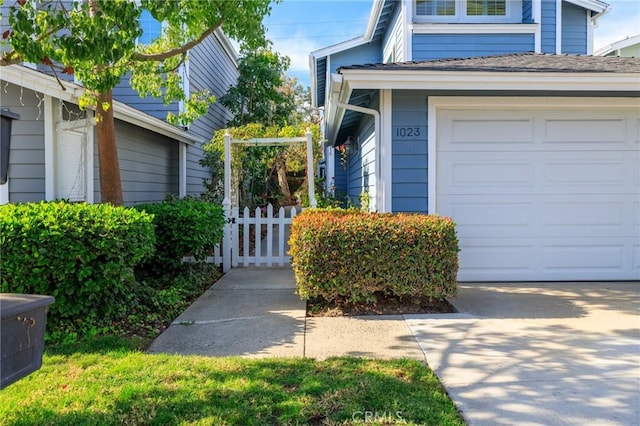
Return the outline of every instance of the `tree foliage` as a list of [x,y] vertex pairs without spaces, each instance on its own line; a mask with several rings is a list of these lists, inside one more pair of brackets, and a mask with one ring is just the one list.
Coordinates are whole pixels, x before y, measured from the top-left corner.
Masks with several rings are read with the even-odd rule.
[[275,52],[266,48],[254,50],[243,50],[238,65],[239,77],[235,86],[232,86],[219,101],[233,114],[233,118],[228,124],[235,127],[242,126],[252,123],[258,123],[268,126],[276,125],[285,126],[289,124],[291,115],[295,110],[295,99],[293,93],[287,90],[285,83],[285,73],[289,67],[290,61],[288,57],[282,56]]
[[[75,1],[49,0],[17,0],[8,9],[8,28],[3,28],[1,42],[0,66],[27,62],[46,65],[57,78],[59,73],[74,74],[86,89],[80,100],[80,107],[95,107],[99,101],[104,110],[110,108],[109,93],[129,72],[131,85],[143,96],[161,97],[166,105],[174,101],[184,101],[184,111],[178,116],[169,115],[168,120],[173,124],[185,125],[206,112],[214,97],[206,90],[192,92],[188,98],[184,92],[179,67],[187,58],[189,50],[213,34],[220,27],[229,37],[239,40],[246,50],[266,45],[262,20],[271,11],[270,0],[97,0]],[[152,17],[163,24],[161,35],[147,45],[136,42],[142,34],[140,16],[145,9]],[[104,133],[98,132],[98,145],[106,145],[108,150],[115,151],[115,138],[111,129]],[[117,155],[115,164],[101,164],[101,168],[117,168]]]
[[[297,143],[292,145],[274,146],[258,146],[232,145],[232,180],[239,185],[239,191],[240,201],[242,205],[254,206],[260,203],[262,196],[275,197],[283,195],[280,188],[275,188],[272,184],[277,172],[276,163],[280,159],[285,162],[284,170],[295,175],[303,175],[306,171],[306,143]],[[222,201],[224,186],[223,162],[224,154],[224,135],[228,131],[232,138],[239,139],[272,138],[288,138],[305,136],[307,129],[311,130],[313,143],[314,171],[321,153],[321,136],[319,124],[300,124],[288,126],[267,126],[257,123],[252,123],[247,125],[216,131],[210,143],[204,145],[205,157],[201,164],[213,168],[212,180],[204,183],[208,194],[213,200]],[[301,193],[307,187],[304,183],[300,188]],[[286,202],[293,200],[282,200]]]

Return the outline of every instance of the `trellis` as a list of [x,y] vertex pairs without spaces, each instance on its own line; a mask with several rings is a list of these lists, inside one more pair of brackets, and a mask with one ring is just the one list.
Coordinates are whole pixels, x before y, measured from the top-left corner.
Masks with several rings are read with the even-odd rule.
[[278,146],[306,142],[307,156],[307,174],[309,203],[310,207],[316,207],[313,159],[313,143],[311,131],[308,129],[304,137],[284,138],[261,138],[239,139],[232,138],[230,134],[226,133],[224,137],[224,198],[222,204],[227,222],[224,228],[224,237],[222,249],[222,256],[223,272],[227,272],[232,266],[232,247],[237,247],[237,244],[233,244],[233,238],[238,236],[232,234],[232,224],[236,218],[232,215],[231,190],[231,144],[237,144],[255,146]]

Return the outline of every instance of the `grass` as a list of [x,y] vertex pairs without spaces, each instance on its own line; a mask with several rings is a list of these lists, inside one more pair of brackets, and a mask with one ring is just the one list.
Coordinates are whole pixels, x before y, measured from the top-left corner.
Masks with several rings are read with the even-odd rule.
[[374,360],[358,358],[336,358],[323,361],[302,358],[278,359],[207,358],[203,357],[147,354],[139,350],[135,341],[111,337],[57,347],[46,352],[41,370],[0,391],[0,425],[147,425],[354,425],[359,424],[464,425],[463,421],[437,379],[427,366],[412,360]]

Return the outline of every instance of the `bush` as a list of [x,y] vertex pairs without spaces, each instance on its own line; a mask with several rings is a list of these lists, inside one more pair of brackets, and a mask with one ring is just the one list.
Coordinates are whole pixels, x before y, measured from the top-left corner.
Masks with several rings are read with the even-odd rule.
[[0,206],[0,280],[2,292],[52,295],[56,299],[49,312],[50,323],[62,327],[71,332],[86,330],[105,324],[122,314],[135,291],[134,266],[153,253],[155,239],[151,216],[146,213],[106,204],[71,204],[63,202],[42,202],[23,204],[9,204]]
[[328,301],[341,300],[348,302],[375,301],[375,293],[415,298],[429,297],[440,299],[455,295],[457,290],[458,244],[455,232],[455,225],[450,218],[424,215],[367,213],[353,209],[346,210],[332,209],[317,209],[306,211],[295,217],[291,227],[290,252],[297,283],[297,293],[305,299],[320,297]]
[[138,205],[135,208],[153,215],[153,219],[156,229],[156,255],[138,267],[139,277],[158,277],[168,274],[172,274],[180,269],[183,256],[193,256],[197,259],[202,259],[211,253],[215,245],[220,243],[223,236],[223,229],[225,222],[224,213],[221,206],[204,201],[193,199],[175,199],[162,202]]

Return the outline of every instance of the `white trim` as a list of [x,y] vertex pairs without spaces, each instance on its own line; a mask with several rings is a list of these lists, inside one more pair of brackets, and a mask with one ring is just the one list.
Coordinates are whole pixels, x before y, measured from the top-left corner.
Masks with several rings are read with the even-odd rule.
[[404,13],[404,41],[403,45],[404,51],[404,61],[413,61],[413,53],[412,51],[414,26],[413,25],[413,1],[409,1],[407,2],[403,2],[403,9],[402,13]]
[[556,14],[555,37],[556,42],[555,47],[555,54],[562,54],[562,4],[563,0],[556,0]]
[[586,53],[588,55],[592,55],[593,53],[594,31],[594,26],[595,24],[593,20],[590,16],[590,14],[587,10],[586,15],[587,40]]
[[596,56],[605,56],[610,53],[619,50],[629,47],[636,44],[640,44],[640,34],[638,34],[610,44],[602,47],[595,51],[594,54]]
[[591,110],[599,111],[604,110],[637,108],[638,104],[637,98],[609,98],[529,97],[448,97],[430,96],[428,100],[428,210],[429,214],[438,214],[437,205],[437,127],[439,110],[466,109],[478,109],[483,110],[495,108],[504,109],[552,109],[565,108],[573,110]]
[[542,53],[542,34],[541,30],[542,2],[541,0],[533,0],[532,5],[532,18],[534,22],[537,26],[534,36],[534,53]]
[[[455,0],[455,15],[420,15],[416,13],[417,7],[413,14],[415,23],[428,23],[433,22],[453,24],[474,22],[475,23],[491,24],[500,23],[517,23],[522,21],[522,1],[505,0],[505,15],[467,15],[467,0]],[[414,4],[417,0],[409,0]]]
[[[55,122],[55,113],[52,96],[48,95],[44,95],[44,126],[43,130],[44,134],[44,157],[45,179],[45,201],[51,201],[55,199],[55,155],[56,151],[55,146],[56,129]],[[57,102],[62,102],[61,100]]]
[[347,50],[366,44],[370,41],[363,36],[359,36],[359,37],[336,44],[314,51],[309,54],[311,58],[317,59]]
[[427,210],[428,214],[437,214],[437,199],[436,195],[437,191],[437,163],[436,154],[437,132],[437,113],[436,104],[438,101],[447,98],[433,97],[427,97],[427,132],[428,136],[427,143],[428,168],[427,173],[427,189],[428,203]]
[[379,155],[377,159],[380,163],[379,170],[380,174],[377,179],[376,188],[378,188],[378,198],[377,207],[379,212],[392,212],[392,112],[393,108],[392,101],[392,90],[381,90],[380,95],[381,133],[379,137],[380,145]]
[[376,28],[379,21],[380,17],[385,1],[386,0],[374,0],[364,37],[368,41],[370,41],[375,33]]
[[5,184],[1,185],[0,186],[0,205],[7,204],[9,201],[9,188],[10,180],[8,176]]
[[214,31],[214,36],[217,38],[228,57],[230,58],[237,68],[238,62],[238,54],[236,50],[232,45],[230,40],[221,28],[219,28]]
[[519,24],[507,23],[503,24],[499,23],[466,23],[460,24],[438,23],[419,23],[413,25],[413,30],[414,34],[535,34],[538,30],[540,24]]
[[[82,86],[72,82],[63,81],[66,91],[62,89],[53,76],[18,65],[12,65],[2,68],[1,79],[8,82],[43,94],[52,96],[62,101],[67,101],[77,105],[78,99],[85,90]],[[191,144],[203,142],[200,138],[141,111],[118,101],[113,100],[113,105],[115,118],[169,137],[178,141]]]
[[609,8],[608,4],[598,0],[564,0],[570,3],[582,7],[586,9],[594,11],[599,14],[605,11]]
[[178,158],[179,166],[179,187],[178,194],[181,199],[187,195],[187,144],[183,143],[179,143],[179,154]]
[[531,91],[535,90],[556,91],[618,91],[639,92],[638,81],[639,73],[608,73],[514,72],[413,70],[405,69],[399,70],[343,69],[340,91],[346,93],[358,89],[396,89],[469,90],[512,90]]

